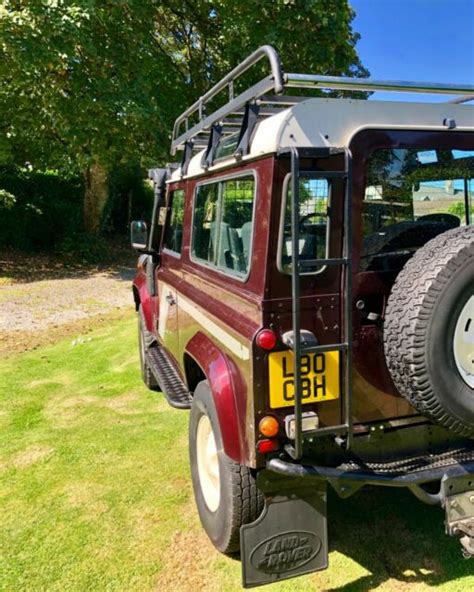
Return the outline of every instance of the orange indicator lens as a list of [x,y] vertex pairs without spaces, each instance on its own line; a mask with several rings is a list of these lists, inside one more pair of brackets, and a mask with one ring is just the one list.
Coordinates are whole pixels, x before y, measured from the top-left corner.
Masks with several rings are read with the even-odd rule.
[[265,416],[260,420],[259,425],[259,430],[262,435],[269,438],[274,437],[278,434],[279,428],[279,424],[276,418],[272,416]]

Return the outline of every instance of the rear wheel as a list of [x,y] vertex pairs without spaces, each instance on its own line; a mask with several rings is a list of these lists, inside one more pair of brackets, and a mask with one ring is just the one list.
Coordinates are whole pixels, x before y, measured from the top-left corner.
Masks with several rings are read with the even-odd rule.
[[240,526],[255,521],[265,506],[263,496],[257,488],[254,476],[249,468],[233,461],[224,453],[218,420],[211,392],[207,381],[201,381],[195,390],[191,410],[189,428],[189,449],[192,479],[196,503],[201,522],[211,541],[218,550],[224,553],[234,553],[239,551],[240,544],[239,540]]

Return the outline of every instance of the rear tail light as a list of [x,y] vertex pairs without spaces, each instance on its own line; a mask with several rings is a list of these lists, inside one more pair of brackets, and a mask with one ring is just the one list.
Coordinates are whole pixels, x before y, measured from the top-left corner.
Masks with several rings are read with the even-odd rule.
[[261,348],[265,350],[270,350],[274,349],[277,343],[277,336],[273,330],[269,329],[263,329],[258,332],[256,339],[256,344]]
[[279,449],[280,445],[279,441],[274,439],[273,440],[269,439],[263,439],[265,440],[260,440],[257,444],[257,449],[260,454],[264,454],[277,451]]

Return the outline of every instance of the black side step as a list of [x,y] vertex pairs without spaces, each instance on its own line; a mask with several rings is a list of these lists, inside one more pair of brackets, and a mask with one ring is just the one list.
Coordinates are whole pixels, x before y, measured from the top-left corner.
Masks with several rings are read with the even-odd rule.
[[165,353],[161,347],[157,346],[149,348],[146,355],[150,368],[154,375],[169,404],[173,407],[179,409],[189,409],[191,406],[192,396],[181,379]]

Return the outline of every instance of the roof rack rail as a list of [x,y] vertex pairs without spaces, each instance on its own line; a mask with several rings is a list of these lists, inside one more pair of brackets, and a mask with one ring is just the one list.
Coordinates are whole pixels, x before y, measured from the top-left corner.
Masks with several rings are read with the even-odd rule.
[[[282,93],[284,86],[282,68],[277,51],[271,45],[264,45],[250,55],[193,104],[176,119],[173,130],[171,151],[174,155],[177,149],[183,149],[185,143],[206,131],[210,129],[213,124],[241,109],[249,102],[272,90],[276,94]],[[239,77],[266,57],[270,64],[271,74],[264,78],[260,82],[243,92],[238,97],[234,97],[234,83]],[[228,103],[210,115],[206,117],[206,107],[210,101],[227,87],[228,93]],[[189,128],[191,118],[198,114],[198,123]],[[185,133],[180,133],[183,123],[185,127]]]
[[[214,125],[221,127],[220,138],[235,134],[239,139],[238,158],[247,152],[251,133],[243,127],[248,125],[248,105],[259,104],[258,119],[269,117],[309,97],[305,96],[284,96],[283,91],[288,88],[359,91],[379,91],[412,92],[446,95],[464,95],[458,99],[450,101],[460,103],[470,101],[474,95],[474,85],[375,80],[370,79],[326,76],[310,74],[284,73],[278,53],[271,45],[264,45],[250,55],[193,104],[176,119],[173,130],[171,146],[171,153],[187,148],[187,161],[190,157],[189,151],[198,150],[208,147],[208,157],[214,154],[215,133],[211,133]],[[268,58],[270,73],[258,82],[235,96],[235,81],[264,58]],[[228,94],[228,102],[208,115],[205,111],[211,101],[225,89]],[[212,160],[207,157],[207,165],[212,166]],[[241,141],[245,138],[247,145]]]
[[459,97],[457,97],[446,102],[449,102],[447,103],[461,104],[469,102],[474,100],[474,94],[472,95],[467,95]]

